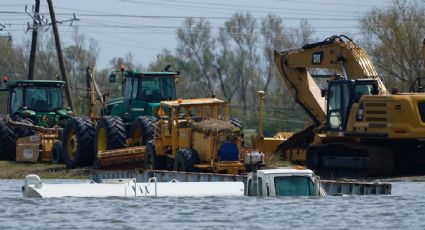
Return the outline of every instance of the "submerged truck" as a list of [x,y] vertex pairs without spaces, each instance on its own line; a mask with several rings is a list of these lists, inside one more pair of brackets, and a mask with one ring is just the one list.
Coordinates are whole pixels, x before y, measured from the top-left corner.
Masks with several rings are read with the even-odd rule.
[[[26,197],[49,198],[54,197],[158,197],[179,197],[184,196],[188,197],[211,196],[251,196],[255,195],[259,196],[288,197],[309,196],[324,197],[327,195],[319,180],[311,170],[296,168],[282,168],[276,169],[260,170],[256,172],[249,173],[245,184],[240,181],[190,181],[184,182],[174,178],[169,181],[163,181],[156,177],[149,177],[147,182],[138,182],[136,177],[131,178],[113,179],[104,179],[99,183],[46,184],[45,185],[37,175],[28,175],[25,179],[25,184],[22,189],[23,195]],[[254,177],[257,176],[258,184],[258,193],[253,192]],[[202,174],[197,174],[198,178],[202,178]]]
[[287,167],[285,168],[269,169],[259,170],[256,172],[252,172],[247,175],[247,180],[245,188],[245,195],[250,196],[314,196],[323,197],[327,195],[325,190],[322,185],[320,179],[314,174],[312,170],[294,167]]

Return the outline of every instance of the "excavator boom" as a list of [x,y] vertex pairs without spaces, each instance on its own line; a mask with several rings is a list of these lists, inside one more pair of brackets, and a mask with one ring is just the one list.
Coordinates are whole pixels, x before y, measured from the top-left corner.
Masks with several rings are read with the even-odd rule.
[[360,79],[375,79],[378,83],[379,95],[385,95],[389,94],[386,88],[380,79],[369,57],[364,50],[344,35],[340,36],[333,36],[326,39],[324,41],[305,45],[302,48],[279,52],[275,52],[275,63],[286,85],[294,95],[296,99],[306,111],[315,124],[318,125],[325,122],[326,118],[326,101],[321,95],[321,90],[314,80],[308,69],[311,68],[316,68],[333,70],[347,79],[353,80]]

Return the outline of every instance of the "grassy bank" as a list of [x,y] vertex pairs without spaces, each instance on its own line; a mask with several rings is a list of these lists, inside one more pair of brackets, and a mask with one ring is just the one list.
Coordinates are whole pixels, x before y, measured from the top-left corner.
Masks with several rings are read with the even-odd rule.
[[43,179],[88,179],[90,176],[90,169],[75,169],[69,170],[63,165],[59,165],[43,163],[24,163],[20,162],[0,161],[0,179],[24,179],[26,175],[31,174],[36,174]]

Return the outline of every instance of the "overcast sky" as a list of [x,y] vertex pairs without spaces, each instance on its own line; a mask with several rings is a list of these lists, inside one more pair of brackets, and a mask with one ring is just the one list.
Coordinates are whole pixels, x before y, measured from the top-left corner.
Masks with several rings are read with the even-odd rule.
[[[322,39],[334,34],[348,34],[355,38],[358,33],[358,19],[366,12],[374,8],[382,8],[389,4],[392,0],[260,0],[132,0],[53,0],[58,21],[70,19],[73,12],[81,20],[76,23],[85,34],[97,40],[101,50],[96,68],[106,68],[113,57],[123,56],[129,52],[133,53],[137,63],[146,66],[155,59],[156,55],[164,49],[175,50],[176,46],[176,29],[181,26],[185,17],[205,17],[212,25],[215,33],[220,26],[236,12],[250,12],[256,19],[261,19],[271,13],[280,16],[287,28],[297,28],[301,19],[307,19],[315,29],[315,37]],[[25,33],[27,26],[27,22],[32,22],[31,18],[25,13],[25,4],[30,8],[36,2],[32,0],[0,0],[0,22],[6,25],[0,35],[11,34],[15,43],[20,43],[25,39],[31,39],[31,32]],[[59,29],[63,45],[67,44],[72,31],[71,27],[62,24]],[[47,0],[41,0],[41,13],[50,19],[48,13]]]

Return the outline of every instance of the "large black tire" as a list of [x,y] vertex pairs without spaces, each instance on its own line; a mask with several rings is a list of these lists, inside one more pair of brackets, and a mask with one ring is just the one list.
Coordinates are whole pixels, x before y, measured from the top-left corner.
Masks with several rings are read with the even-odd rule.
[[94,148],[94,152],[97,154],[98,151],[110,150],[113,149],[122,148],[126,147],[126,132],[125,125],[123,121],[120,117],[108,116],[103,116],[99,121],[96,127],[95,137],[94,144],[95,142]]
[[[34,135],[35,133],[36,132],[32,129],[24,127],[16,127],[15,130],[15,132],[17,136],[17,138],[20,138]],[[18,115],[14,115],[13,117],[12,115],[12,120],[19,122],[25,123],[31,125],[35,125],[35,122],[29,118],[20,116]]]
[[63,152],[63,145],[61,140],[54,142],[52,149],[51,160],[51,162],[54,164],[62,164],[64,163]]
[[3,160],[14,161],[16,157],[16,136],[12,128],[5,124],[3,120],[0,117],[0,146],[1,144],[0,151],[0,160]]
[[63,156],[64,161],[65,165],[69,168],[73,168],[93,165],[94,159],[93,143],[94,141],[94,126],[92,122],[89,118],[85,117],[72,117],[69,121],[63,132],[62,140]]
[[132,138],[136,146],[141,146],[146,145],[147,142],[153,139],[155,130],[155,121],[153,117],[145,116],[138,116],[133,122],[130,129],[129,134],[129,138]]
[[177,150],[176,157],[174,163],[174,170],[177,171],[194,172],[198,170],[194,167],[194,165],[199,163],[200,162],[199,157],[196,151],[192,149],[188,148],[183,148],[185,149],[181,149]]
[[144,169],[147,170],[165,170],[167,167],[166,157],[164,156],[158,156],[156,153],[154,144],[153,140],[151,140],[146,143],[145,148],[145,152]]

